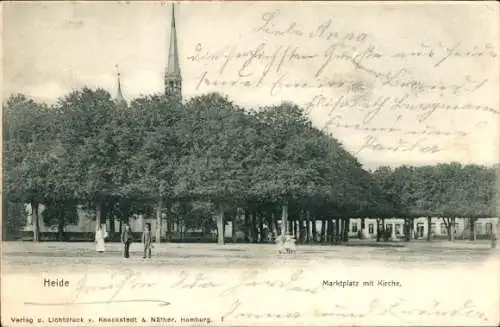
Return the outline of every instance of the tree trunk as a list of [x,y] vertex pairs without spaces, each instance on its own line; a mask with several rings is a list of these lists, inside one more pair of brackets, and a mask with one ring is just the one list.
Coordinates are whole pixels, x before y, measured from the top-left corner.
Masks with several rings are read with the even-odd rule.
[[253,220],[253,216],[252,211],[251,213],[249,209],[248,215],[247,213],[248,229],[248,238],[250,243],[253,243],[254,241],[254,235]]
[[451,241],[451,225],[450,220],[449,218],[445,218],[443,217],[442,219],[445,225],[447,231],[447,235],[448,241]]
[[170,205],[169,208],[168,212],[167,210],[166,225],[167,229],[166,234],[167,242],[169,242],[171,241],[171,237],[173,221],[171,218],[172,218],[170,214]]
[[263,218],[266,224],[266,229],[265,227],[266,235],[266,240],[265,238],[266,243],[270,241],[271,241],[272,243],[275,238],[275,233],[274,229],[275,225],[273,219],[273,218],[269,212],[267,212],[263,213],[264,217]]
[[[299,241],[300,237],[298,230],[299,231],[298,221],[299,220],[295,219],[294,218],[293,223],[294,236],[297,241]],[[297,218],[296,216],[295,218]]]
[[156,233],[155,240],[157,244],[161,243],[161,226],[162,222],[161,219],[161,215],[163,204],[163,203],[162,199],[159,199],[157,203],[156,218]]
[[451,218],[451,233],[450,240],[453,242],[455,239],[455,233],[456,229],[455,222],[455,217]]
[[381,233],[383,234],[382,236],[384,241],[386,241],[385,232],[386,234],[385,218],[382,218],[381,221]]
[[306,217],[305,215],[306,221],[306,229],[305,233],[306,241],[307,243],[311,243],[311,229],[310,212],[308,211],[306,211]]
[[330,238],[330,242],[331,244],[335,244],[336,240],[336,235],[335,237],[336,229],[336,219],[334,218],[330,219],[329,220],[329,221],[331,225]]
[[272,214],[272,219],[274,223],[275,231],[275,236],[281,235],[281,231],[279,226],[278,221],[275,216],[274,211]]
[[62,205],[59,210],[58,215],[58,238],[60,242],[64,241],[64,224],[65,226],[64,217],[64,210],[65,206],[63,205]]
[[326,224],[326,220],[323,218],[321,221],[321,231],[320,242],[323,243],[325,242],[325,238],[327,225]]
[[475,241],[476,239],[476,233],[475,224],[475,220],[474,218],[470,218],[469,220],[470,224],[470,233],[471,233],[470,237],[472,241]]
[[219,206],[219,210],[217,217],[218,243],[219,245],[223,245],[224,243],[224,212],[223,208]]
[[250,224],[248,210],[245,210],[244,208],[244,214],[243,212],[244,218],[244,238],[245,242],[249,243],[250,241]]
[[331,219],[327,219],[326,222],[326,231],[325,242],[328,244],[332,244],[333,238],[333,227]]
[[110,227],[108,233],[110,239],[112,238],[114,233],[115,233],[115,218],[116,217],[112,216],[108,219],[110,219]]
[[274,213],[271,213],[268,217],[269,232],[271,233],[271,236],[273,240],[276,238],[277,232],[275,228],[276,226],[275,218]]
[[184,224],[183,217],[180,217],[178,220],[178,229],[181,243],[182,241],[183,243],[184,238],[184,234],[183,227]]
[[431,241],[432,237],[432,233],[431,224],[432,224],[431,219],[432,221],[431,216],[428,216],[427,219],[427,229],[428,227],[427,234],[427,241]]
[[102,203],[99,199],[96,203],[96,227],[99,226],[101,226],[103,206],[102,207]]
[[340,242],[343,242],[344,240],[344,235],[347,227],[346,225],[347,223],[344,217],[343,219],[342,217],[341,222],[341,228],[339,238]]
[[236,214],[233,215],[231,223],[232,227],[232,241],[233,243],[237,243],[237,234],[236,236],[240,214],[241,209],[237,207]]
[[257,225],[257,215],[255,211],[252,211],[250,218],[251,216],[252,232],[252,242],[254,243],[258,243],[258,238],[259,238]]
[[339,244],[341,239],[340,237],[341,233],[341,219],[339,218],[335,218],[335,229],[334,242],[335,244]]
[[328,244],[334,244],[335,242],[335,220],[330,218],[328,218],[326,222],[326,240]]
[[307,222],[305,215],[305,211],[303,210],[300,211],[299,220],[299,235],[300,241],[301,243],[305,243],[307,238],[306,231],[305,223]]
[[312,228],[312,242],[315,243],[317,242],[317,232],[316,219],[317,218],[313,217],[315,219],[311,220]]
[[31,203],[32,211],[32,217],[33,237],[33,242],[39,242],[40,240],[40,235],[39,216],[39,205],[36,201]]
[[380,242],[381,233],[380,224],[380,219],[378,218],[376,218],[376,242]]
[[281,229],[282,235],[287,235],[288,233],[288,204],[283,204],[282,207],[282,225]]
[[404,218],[404,225],[403,227],[404,239],[407,243],[411,238],[410,225],[410,220],[408,218]]
[[257,214],[258,219],[259,229],[259,242],[264,244],[266,236],[264,232],[264,217],[262,213],[263,212],[259,212],[258,216]]
[[349,234],[349,228],[350,218],[345,218],[344,220],[345,224],[343,232],[343,241],[346,242],[347,242],[349,237],[348,232]]

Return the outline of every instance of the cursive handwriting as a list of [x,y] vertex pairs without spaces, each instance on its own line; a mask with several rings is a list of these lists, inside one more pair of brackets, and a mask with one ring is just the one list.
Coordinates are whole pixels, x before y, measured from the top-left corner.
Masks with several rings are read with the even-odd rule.
[[361,24],[347,24],[330,17],[312,22],[279,9],[259,12],[249,30],[236,42],[218,45],[215,49],[198,41],[187,56],[189,62],[200,66],[195,90],[233,90],[239,94],[249,94],[254,91],[273,99],[279,97],[283,101],[292,99],[305,107],[305,112],[315,118],[320,128],[339,138],[352,131],[360,136],[342,138],[349,150],[359,154],[366,152],[407,153],[412,152],[432,157],[441,152],[456,152],[459,144],[468,145],[477,133],[487,133],[494,128],[491,124],[499,114],[498,104],[490,97],[498,88],[498,81],[494,73],[498,56],[498,48],[487,32],[483,37],[470,37],[458,35],[443,36],[431,32],[404,39],[392,39],[392,31],[365,30]]
[[261,15],[261,19],[258,26],[251,29],[255,33],[261,33],[272,36],[279,37],[293,36],[302,37],[306,37],[310,39],[316,39],[328,41],[357,42],[362,43],[369,37],[369,34],[362,32],[347,32],[343,33],[333,29],[333,20],[331,19],[321,23],[308,31],[297,23],[297,21],[279,21],[281,10],[274,10],[276,11],[266,12]]
[[479,309],[473,301],[469,299],[466,300],[458,306],[451,308],[447,308],[444,304],[439,301],[433,300],[428,306],[415,306],[415,304],[408,300],[401,297],[398,301],[391,303],[387,303],[379,299],[375,299],[371,301],[366,315],[379,315],[377,316],[389,315],[401,319],[406,320],[408,316],[424,316],[447,317],[462,317],[478,319],[484,322],[489,321],[486,313]]
[[217,283],[207,279],[203,273],[198,273],[194,275],[188,273],[184,271],[181,271],[180,275],[178,280],[172,284],[171,283],[171,288],[193,289],[194,288],[216,288],[222,286],[220,283]]
[[[378,81],[380,87],[390,87],[399,88],[418,94],[433,92],[442,95],[463,95],[475,92],[486,86],[490,79],[466,74],[457,80],[451,81],[430,82],[416,78],[410,68],[406,67],[383,71],[371,68],[364,62],[368,59],[388,58],[394,61],[393,57],[373,52],[374,47],[370,45],[365,49],[360,49],[358,45],[351,46],[340,43],[331,43],[323,53],[319,50],[313,52],[303,49],[298,45],[274,45],[264,41],[254,48],[237,50],[236,45],[225,46],[223,50],[212,53],[201,54],[203,48],[198,43],[195,48],[195,54],[188,56],[189,60],[197,62],[208,61],[212,64],[219,64],[217,74],[207,71],[200,75],[196,88],[224,86],[254,88],[269,87],[271,96],[275,94],[277,89],[285,88],[308,89],[315,89],[320,90],[333,87],[361,91],[366,81],[362,81],[358,78],[354,80],[344,80],[328,74],[329,68],[337,61],[352,65],[356,69],[373,77]],[[292,76],[290,68],[297,63],[304,64],[316,68],[313,75],[298,79]],[[228,78],[226,72],[229,68],[237,73],[233,78]],[[277,77],[269,73],[280,73]]]
[[460,138],[478,131],[489,123],[485,121],[480,121],[470,131],[458,130],[446,130],[438,128],[434,126],[425,125],[420,129],[403,128],[394,126],[390,127],[384,127],[365,125],[361,123],[350,124],[343,122],[343,117],[339,115],[332,116],[326,123],[325,127],[329,128],[342,129],[372,133],[377,132],[382,134],[395,133],[411,136],[437,136],[441,137],[445,136],[456,137]]
[[240,299],[234,300],[223,316],[225,320],[231,318],[235,319],[240,318],[257,320],[262,319],[269,319],[292,320],[302,317],[330,318],[331,317],[354,318],[354,319],[379,317],[384,316],[395,318],[400,321],[409,322],[414,322],[416,317],[431,317],[466,318],[471,318],[477,321],[487,322],[489,320],[485,312],[478,308],[474,302],[469,299],[454,307],[447,307],[439,301],[431,301],[431,303],[422,305],[417,305],[406,299],[401,298],[393,302],[384,301],[378,298],[375,298],[369,301],[367,305],[357,302],[355,307],[350,307],[344,304],[334,303],[328,303],[329,310],[315,308],[310,311],[305,311],[301,312],[297,311],[281,312],[276,311],[258,312],[246,309],[244,305]]
[[121,273],[113,273],[110,279],[104,284],[90,284],[88,277],[88,273],[85,273],[78,283],[73,296],[75,300],[88,294],[99,293],[99,296],[108,295],[110,301],[114,300],[119,294],[126,290],[147,289],[152,288],[156,283],[147,282],[141,281],[137,278],[141,277],[141,273],[128,271],[123,274]]
[[417,151],[423,153],[434,153],[442,151],[442,148],[435,144],[430,143],[426,138],[422,138],[415,141],[408,141],[401,138],[397,140],[397,144],[390,145],[382,144],[377,137],[372,135],[367,135],[362,145],[356,153],[359,153],[364,150],[380,151],[393,152],[412,152]]
[[260,277],[259,271],[255,270],[248,271],[242,274],[237,283],[223,290],[220,294],[222,296],[232,295],[247,288],[262,287],[268,287],[287,291],[314,294],[318,293],[319,287],[311,288],[300,286],[299,282],[303,275],[303,270],[299,269],[282,279],[277,279],[273,280]]

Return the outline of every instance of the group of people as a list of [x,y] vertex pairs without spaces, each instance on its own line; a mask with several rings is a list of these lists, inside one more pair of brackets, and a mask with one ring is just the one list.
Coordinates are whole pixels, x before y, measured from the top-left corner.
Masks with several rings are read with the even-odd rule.
[[[145,228],[142,235],[142,243],[144,247],[144,253],[143,258],[151,258],[152,240],[151,227],[151,223],[146,223]],[[121,234],[121,241],[124,247],[124,257],[129,259],[130,255],[130,246],[133,241],[133,235],[130,226],[126,224]],[[105,241],[108,236],[107,230],[103,229],[101,225],[97,225],[96,228],[95,238],[96,250],[99,253],[103,253],[105,250]]]
[[294,237],[290,235],[281,235],[276,238],[276,241],[278,254],[286,253],[289,254],[295,254],[296,250],[296,241]]

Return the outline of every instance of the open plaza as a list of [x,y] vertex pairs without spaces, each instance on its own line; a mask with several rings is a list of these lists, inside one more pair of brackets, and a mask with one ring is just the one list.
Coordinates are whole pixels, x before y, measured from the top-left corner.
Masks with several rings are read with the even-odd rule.
[[375,264],[399,268],[438,267],[469,265],[481,265],[484,260],[500,255],[499,249],[491,249],[491,241],[436,241],[430,242],[422,241],[390,243],[359,240],[350,240],[349,244],[338,246],[298,245],[296,254],[278,254],[276,244],[228,244],[224,245],[191,243],[192,244],[172,243],[154,244],[152,259],[142,259],[143,247],[141,243],[131,243],[130,259],[123,258],[123,245],[119,243],[107,243],[105,253],[96,253],[94,243],[58,242],[4,242],[2,246],[4,272],[30,273],[37,271],[56,271],[73,270],[78,271],[90,267],[98,269],[103,267],[126,266],[132,269],[158,269],[167,268],[181,269],[185,267],[239,268],[252,267],[272,267],[280,265],[306,266],[311,263],[328,264],[344,264],[348,266],[359,266]]

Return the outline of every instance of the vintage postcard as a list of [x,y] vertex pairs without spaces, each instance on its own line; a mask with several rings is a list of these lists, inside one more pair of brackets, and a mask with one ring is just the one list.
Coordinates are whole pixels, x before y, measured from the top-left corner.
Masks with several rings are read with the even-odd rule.
[[499,6],[496,2],[145,2],[14,2],[2,3],[2,159],[1,325],[10,326],[498,326],[500,313],[498,187],[496,176],[499,166]]

